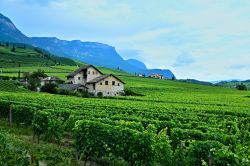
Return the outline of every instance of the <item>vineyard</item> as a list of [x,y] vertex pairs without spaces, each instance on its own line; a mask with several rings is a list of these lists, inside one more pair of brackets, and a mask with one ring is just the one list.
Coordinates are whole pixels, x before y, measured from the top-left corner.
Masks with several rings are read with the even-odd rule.
[[[197,85],[175,81],[166,81],[154,79],[134,77],[118,71],[120,78],[126,82],[126,88],[135,92],[141,96],[126,96],[103,98],[82,98],[41,93],[16,91],[4,91],[6,85],[13,86],[10,82],[0,83],[0,142],[0,166],[3,163],[25,165],[39,164],[56,165],[91,165],[154,166],[166,165],[181,166],[205,165],[234,166],[250,166],[250,93],[217,87]],[[71,67],[61,67],[65,70],[72,70]]]
[[21,86],[15,81],[0,81],[0,91],[13,92],[26,92],[28,91]]

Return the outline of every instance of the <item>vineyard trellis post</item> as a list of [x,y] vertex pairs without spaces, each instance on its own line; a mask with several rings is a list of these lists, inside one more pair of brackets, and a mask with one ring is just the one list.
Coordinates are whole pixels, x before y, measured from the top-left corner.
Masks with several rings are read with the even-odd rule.
[[212,157],[210,152],[209,151],[208,160],[208,166],[212,166]]
[[21,77],[20,74],[21,76],[21,71],[20,70],[21,65],[20,62],[18,66],[19,66],[18,77],[19,81]]
[[12,105],[10,105],[9,112],[9,126],[12,127]]
[[182,163],[182,159],[183,147],[182,141],[180,141],[179,147],[178,160],[178,164],[179,166],[183,164],[180,163]]

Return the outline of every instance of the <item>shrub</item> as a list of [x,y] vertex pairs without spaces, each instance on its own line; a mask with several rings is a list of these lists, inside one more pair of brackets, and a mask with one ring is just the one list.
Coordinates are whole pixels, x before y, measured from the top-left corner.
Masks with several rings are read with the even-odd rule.
[[57,93],[63,95],[70,95],[72,92],[70,90],[62,89],[57,89]]
[[127,96],[144,96],[135,92],[130,89],[124,89],[124,94],[122,95]]
[[8,76],[0,76],[0,80],[9,80],[11,78]]
[[13,52],[15,52],[15,46],[13,46],[11,50]]
[[81,93],[82,97],[90,97],[92,95],[87,91],[82,91]]
[[103,93],[102,92],[98,92],[97,95],[99,97],[103,97]]
[[47,84],[45,84],[45,85],[41,87],[41,91],[44,92],[46,92],[56,94],[57,92],[57,88],[56,90],[57,86],[58,85],[51,83]]
[[[49,118],[51,115],[50,113],[43,111],[39,111],[35,113],[33,119],[32,124],[33,134],[37,136],[38,140],[38,144],[39,143],[40,137],[41,135],[46,133],[48,129],[49,119]],[[33,140],[34,142],[34,138],[33,136]]]
[[85,98],[93,96],[92,94],[87,91],[75,91],[63,89],[56,89],[57,93],[57,94],[64,95],[75,96],[80,97],[84,97]]
[[236,84],[236,89],[241,90],[247,90],[247,86],[243,84],[238,84],[237,86]]

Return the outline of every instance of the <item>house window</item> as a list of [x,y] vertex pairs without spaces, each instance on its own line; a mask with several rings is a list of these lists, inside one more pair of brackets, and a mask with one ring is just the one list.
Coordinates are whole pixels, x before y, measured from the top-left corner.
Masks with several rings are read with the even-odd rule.
[[102,85],[102,82],[100,82],[100,85]]
[[95,72],[95,71],[93,71],[92,73],[94,76]]
[[82,77],[78,77],[78,80],[82,79],[80,78]]
[[118,86],[120,86],[120,83],[118,83]]
[[112,81],[112,85],[115,85],[115,81]]
[[90,71],[88,71],[88,74],[90,74]]
[[108,81],[105,81],[105,85],[108,85]]

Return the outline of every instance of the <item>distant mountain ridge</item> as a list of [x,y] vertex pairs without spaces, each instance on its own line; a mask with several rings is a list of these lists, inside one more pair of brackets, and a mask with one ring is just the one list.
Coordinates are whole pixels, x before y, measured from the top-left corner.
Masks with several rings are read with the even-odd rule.
[[57,38],[53,37],[30,37],[25,36],[20,30],[19,31],[9,18],[1,14],[0,15],[0,41],[20,43],[25,43],[30,44],[34,46],[42,48],[56,55],[60,55],[65,57],[83,61],[90,64],[111,68],[118,68],[127,72],[132,73],[139,73],[147,75],[154,74],[158,72],[161,72],[156,74],[161,74],[167,78],[171,79],[175,75],[169,70],[147,69],[144,63],[137,60],[125,60],[119,55],[114,47],[105,44],[94,42],[84,42],[77,40],[68,41],[66,40],[61,40]]
[[145,64],[140,61],[139,61],[135,59],[130,59],[126,60],[128,63],[142,70],[147,70],[147,68]]

